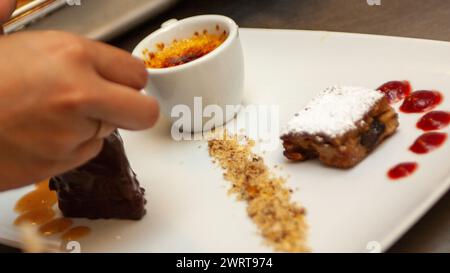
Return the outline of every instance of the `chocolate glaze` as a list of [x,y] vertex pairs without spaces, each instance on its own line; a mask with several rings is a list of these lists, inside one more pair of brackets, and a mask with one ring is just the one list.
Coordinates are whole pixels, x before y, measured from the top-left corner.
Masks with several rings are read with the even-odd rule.
[[97,219],[102,218],[107,219],[111,218],[139,220],[144,216],[146,212],[145,207],[146,201],[144,197],[144,189],[140,187],[135,174],[131,168],[125,153],[122,140],[117,131],[104,140],[103,148],[98,156],[82,166],[50,179],[50,189],[57,192],[59,208],[66,217],[77,217],[93,219]]

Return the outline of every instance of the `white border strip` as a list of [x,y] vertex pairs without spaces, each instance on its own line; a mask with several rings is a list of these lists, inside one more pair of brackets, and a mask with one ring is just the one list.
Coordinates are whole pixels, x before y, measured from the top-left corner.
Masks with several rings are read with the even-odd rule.
[[42,4],[46,2],[48,0],[35,0],[19,8],[14,11],[11,17],[15,17],[30,10],[31,9],[35,8],[37,6]]
[[[4,27],[5,34],[13,32],[22,28],[28,24],[59,8],[66,4],[66,0],[57,0],[44,8],[33,13],[20,19],[15,22],[8,25]],[[36,0],[16,10],[13,14],[11,18],[18,16],[46,2],[48,0]]]

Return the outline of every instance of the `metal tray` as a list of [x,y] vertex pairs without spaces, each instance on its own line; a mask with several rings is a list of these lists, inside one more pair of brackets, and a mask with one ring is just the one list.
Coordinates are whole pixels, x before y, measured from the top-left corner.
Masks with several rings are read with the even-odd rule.
[[[173,5],[178,0],[129,0],[125,1],[121,0],[35,0],[28,4],[17,9],[12,18],[4,27],[7,34],[18,30],[27,29],[33,30],[52,29],[67,31],[79,34],[92,39],[101,40],[107,40],[129,29],[143,21],[159,13]],[[61,10],[54,11],[59,8]]]

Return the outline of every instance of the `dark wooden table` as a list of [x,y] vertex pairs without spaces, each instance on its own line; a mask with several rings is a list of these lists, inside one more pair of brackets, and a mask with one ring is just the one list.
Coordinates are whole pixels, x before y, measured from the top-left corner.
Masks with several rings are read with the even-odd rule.
[[[142,38],[159,27],[161,23],[170,18],[181,18],[201,14],[221,14],[231,17],[242,27],[273,28],[322,30],[377,34],[432,39],[450,41],[450,0],[429,0],[425,1],[409,0],[380,0],[381,6],[369,6],[366,0],[185,0],[176,5],[173,9],[147,22],[112,41],[112,44],[130,51]],[[450,191],[409,231],[391,248],[389,252],[450,252]],[[14,250],[0,247],[0,252]],[[382,214],[377,216],[382,220]]]

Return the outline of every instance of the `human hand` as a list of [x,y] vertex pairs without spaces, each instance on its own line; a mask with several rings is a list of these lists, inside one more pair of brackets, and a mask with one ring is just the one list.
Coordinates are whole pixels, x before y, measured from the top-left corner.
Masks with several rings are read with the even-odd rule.
[[[50,177],[81,165],[98,154],[102,146],[102,139],[117,127],[132,130],[139,130],[151,127],[158,119],[159,107],[155,99],[140,94],[139,90],[145,86],[147,79],[147,73],[143,62],[134,58],[130,54],[107,45],[85,39],[68,33],[49,31],[45,32],[27,32],[0,37],[0,190],[18,187]],[[111,125],[98,137],[99,121]]]
[[7,21],[10,17],[14,10],[16,6],[16,1],[14,0],[1,0],[0,3],[0,35],[3,34],[3,30],[1,25]]

